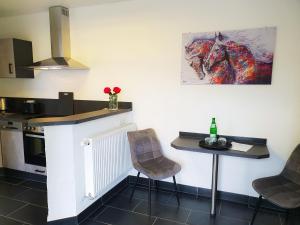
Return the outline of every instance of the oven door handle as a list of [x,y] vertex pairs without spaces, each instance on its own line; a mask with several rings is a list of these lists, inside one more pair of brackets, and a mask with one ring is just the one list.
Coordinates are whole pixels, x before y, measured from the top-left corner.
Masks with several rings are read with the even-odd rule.
[[40,135],[29,134],[25,134],[26,137],[32,137],[37,138],[44,139],[44,136]]

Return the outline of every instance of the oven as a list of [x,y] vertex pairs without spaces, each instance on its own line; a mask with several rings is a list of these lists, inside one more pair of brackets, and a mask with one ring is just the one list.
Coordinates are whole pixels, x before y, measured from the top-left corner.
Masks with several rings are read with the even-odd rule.
[[[45,143],[44,132],[44,131],[43,127],[24,126],[23,135],[24,145],[24,149],[25,163],[28,164],[38,166],[37,168],[42,168],[46,167]],[[46,171],[44,170],[36,169],[35,172],[43,173]]]

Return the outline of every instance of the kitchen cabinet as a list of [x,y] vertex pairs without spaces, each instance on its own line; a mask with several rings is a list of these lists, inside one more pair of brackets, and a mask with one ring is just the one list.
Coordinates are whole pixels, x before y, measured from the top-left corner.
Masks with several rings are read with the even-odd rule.
[[0,39],[0,78],[34,78],[34,71],[26,68],[28,66],[33,65],[32,42],[13,38],[8,38],[6,39]]
[[1,142],[1,130],[0,132],[0,168],[4,167],[3,166],[2,159],[2,155]]
[[17,127],[5,128],[1,128],[0,133],[1,138],[1,143],[2,159],[3,167],[17,170],[24,171],[25,169],[24,150],[23,137],[23,133],[21,129],[21,127],[15,126]]

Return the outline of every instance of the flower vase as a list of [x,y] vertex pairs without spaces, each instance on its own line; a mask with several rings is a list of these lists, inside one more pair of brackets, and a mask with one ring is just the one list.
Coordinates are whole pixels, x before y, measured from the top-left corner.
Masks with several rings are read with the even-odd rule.
[[111,110],[117,110],[118,108],[118,96],[116,94],[112,94],[110,95],[109,96],[109,104],[108,109]]

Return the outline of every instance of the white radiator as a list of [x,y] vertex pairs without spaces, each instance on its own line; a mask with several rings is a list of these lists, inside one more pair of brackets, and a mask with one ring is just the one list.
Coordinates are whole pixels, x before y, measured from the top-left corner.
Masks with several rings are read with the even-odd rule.
[[83,141],[84,151],[84,163],[86,196],[90,198],[95,198],[101,196],[111,189],[128,175],[128,171],[132,168],[129,145],[127,137],[127,131],[131,131],[136,130],[136,124],[128,124],[118,128],[101,133],[93,137],[88,138]]

